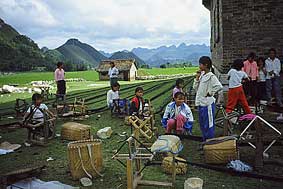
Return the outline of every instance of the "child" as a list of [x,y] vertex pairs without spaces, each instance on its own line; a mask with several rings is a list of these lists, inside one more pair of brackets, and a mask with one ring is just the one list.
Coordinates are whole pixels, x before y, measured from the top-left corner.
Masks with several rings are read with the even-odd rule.
[[248,75],[249,79],[249,81],[245,82],[244,85],[244,89],[247,96],[250,100],[251,105],[255,105],[257,93],[257,80],[259,75],[258,74],[258,69],[257,64],[254,59],[255,59],[255,55],[256,56],[254,52],[251,52],[248,56],[246,61],[243,62],[243,66],[244,65],[242,70]]
[[267,73],[266,78],[266,89],[268,104],[271,105],[272,89],[274,89],[277,102],[277,104],[279,107],[283,107],[281,99],[280,79],[281,64],[279,59],[277,58],[276,57],[276,50],[272,48],[272,49],[269,50],[269,59],[268,57],[265,61],[265,65]]
[[134,113],[138,113],[139,114],[143,111],[144,107],[144,100],[142,96],[143,96],[143,88],[141,87],[137,87],[135,90],[135,97],[132,99],[130,107],[130,115]]
[[113,107],[113,100],[115,99],[119,99],[119,94],[120,84],[117,82],[115,82],[111,87],[112,89],[107,92],[107,105],[111,110]]
[[184,80],[179,78],[179,79],[176,80],[176,84],[174,89],[173,90],[173,99],[175,94],[175,93],[179,92],[183,92],[183,89],[182,89],[184,86]]
[[63,62],[58,62],[57,64],[57,68],[54,73],[55,77],[55,79],[57,86],[57,97],[61,97],[63,101],[66,93],[66,83],[64,79],[65,73],[63,67]]
[[258,89],[258,93],[257,97],[259,97],[256,99],[261,100],[266,100],[266,78],[267,72],[265,66],[265,61],[263,57],[259,57],[257,61],[258,68],[259,72],[259,77],[257,83]]
[[214,120],[215,104],[215,99],[213,96],[223,88],[221,84],[215,75],[210,71],[212,68],[212,62],[210,58],[206,56],[202,56],[199,60],[199,66],[200,70],[198,71],[195,79],[193,85],[193,87],[196,91],[196,96],[195,105],[199,107],[199,120],[201,131],[202,131],[203,139],[204,140],[211,138],[214,138],[214,132],[215,124]]
[[190,133],[192,133],[192,128],[193,116],[191,111],[189,107],[186,103],[184,103],[185,98],[185,94],[181,92],[176,92],[174,95],[174,101],[169,103],[167,106],[161,122],[163,126],[166,130],[166,133],[171,133],[174,128],[176,130],[176,134],[182,134],[184,130],[184,128],[189,130]]
[[31,116],[32,116],[33,121],[38,123],[40,122],[44,122],[44,115],[43,111],[45,111],[50,115],[53,117],[54,117],[53,113],[47,109],[49,108],[44,104],[42,103],[42,99],[43,100],[41,95],[37,93],[36,93],[32,95],[32,104],[29,108],[24,116],[23,120],[25,121],[26,120]]
[[241,83],[243,79],[249,79],[248,75],[243,71],[241,71],[243,66],[244,66],[243,61],[240,59],[236,59],[233,63],[232,68],[228,73],[229,86],[228,97],[228,101],[227,105],[226,110],[227,113],[231,113],[234,109],[238,102],[242,105],[244,110],[246,114],[251,114],[251,111],[248,105],[248,103]]

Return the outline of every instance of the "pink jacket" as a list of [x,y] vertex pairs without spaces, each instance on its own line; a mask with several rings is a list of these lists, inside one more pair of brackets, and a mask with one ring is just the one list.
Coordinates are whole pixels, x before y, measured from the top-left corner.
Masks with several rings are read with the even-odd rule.
[[251,64],[247,59],[245,62],[244,60],[244,66],[242,70],[243,71],[247,73],[247,74],[251,79],[251,80],[255,81],[253,80],[257,80],[258,75],[259,76],[257,64],[254,60]]

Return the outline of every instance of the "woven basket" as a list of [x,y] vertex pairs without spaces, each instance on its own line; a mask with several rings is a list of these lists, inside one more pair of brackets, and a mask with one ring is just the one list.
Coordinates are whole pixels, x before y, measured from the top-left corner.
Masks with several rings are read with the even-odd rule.
[[102,176],[100,173],[102,169],[103,158],[102,155],[102,149],[101,144],[102,144],[101,140],[97,139],[93,139],[95,140],[85,140],[70,142],[68,145],[68,154],[69,166],[72,177],[75,181],[83,177],[87,177],[91,178],[97,176]]
[[61,138],[65,140],[85,140],[90,139],[90,128],[92,128],[88,125],[86,125],[74,122],[67,122],[62,125],[61,134]]
[[[170,174],[172,174],[172,163],[173,157],[171,156],[167,157],[165,157],[162,162],[162,167],[165,172],[165,173]],[[180,162],[176,162],[175,164],[176,170],[176,174],[181,175],[182,175],[186,174],[187,170],[187,164],[185,163]],[[187,161],[179,157],[174,157],[177,159],[175,160],[185,161]]]

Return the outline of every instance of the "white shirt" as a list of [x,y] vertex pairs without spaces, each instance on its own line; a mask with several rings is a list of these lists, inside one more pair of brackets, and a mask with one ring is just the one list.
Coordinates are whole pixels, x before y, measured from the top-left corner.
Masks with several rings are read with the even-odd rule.
[[181,110],[181,106],[179,106],[175,105],[175,117],[173,118],[175,118],[180,114]]
[[237,70],[232,68],[232,69],[229,70],[228,75],[230,77],[229,80],[229,88],[234,88],[238,87],[242,85],[242,83],[241,83],[244,78],[248,78],[248,74],[247,76],[246,72],[240,70],[240,71]]
[[31,109],[32,109],[34,113],[33,115],[33,119],[37,120],[35,121],[43,122],[44,120],[44,115],[42,111],[40,110],[46,110],[49,108],[44,104],[40,104],[39,108],[35,108],[35,107],[33,104],[32,107],[29,107],[28,111],[27,109],[27,113],[30,113],[31,111]]
[[[223,88],[222,84],[219,81],[215,75],[211,72],[206,73],[206,75],[203,71],[198,81],[195,79],[193,84],[193,88],[197,91],[196,96],[195,105],[198,106],[208,106],[215,102],[215,98],[213,96]],[[208,92],[210,96],[207,96]]]
[[[277,58],[276,58],[273,60],[270,59],[272,58],[269,58],[265,60],[265,67],[267,72],[266,79],[270,79],[274,77],[275,76],[279,76],[280,70],[281,72],[281,63],[279,59]],[[272,75],[269,74],[270,71],[274,71],[274,74]]]
[[110,67],[108,72],[109,78],[117,78],[119,73],[118,69],[115,67],[112,68]]
[[108,91],[107,94],[107,104],[109,108],[111,104],[112,104],[114,99],[119,99],[119,91],[115,91],[115,93],[112,89]]
[[263,71],[264,70],[259,70],[259,82],[265,82],[266,80],[266,76]]

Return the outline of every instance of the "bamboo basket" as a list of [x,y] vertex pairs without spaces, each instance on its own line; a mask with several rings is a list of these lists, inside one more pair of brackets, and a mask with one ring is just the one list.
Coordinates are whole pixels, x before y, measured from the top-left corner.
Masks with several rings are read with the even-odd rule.
[[[167,157],[165,157],[162,162],[162,167],[165,173],[170,174],[172,174],[172,169],[173,169],[172,165],[173,157],[169,156]],[[175,166],[176,170],[176,174],[178,175],[182,175],[186,174],[187,170],[187,164],[182,162],[176,162]],[[179,157],[174,157],[177,159],[175,160],[185,161],[186,161],[186,160]]]
[[101,173],[103,161],[102,152],[102,145],[101,147],[102,141],[99,139],[95,139],[93,140],[83,140],[71,142],[68,145],[68,154],[69,166],[72,178],[75,180],[77,180],[83,177],[87,177],[92,178],[98,176],[102,176]]
[[219,142],[214,144],[208,145],[204,145],[203,150],[204,148],[205,161],[206,163],[211,164],[225,164],[232,160],[238,159],[239,155],[238,156],[238,151],[236,143],[236,140],[232,140],[222,141],[220,141],[226,137],[218,137],[220,138],[209,139],[206,141],[215,140],[220,140]]
[[86,125],[74,122],[67,122],[62,125],[61,134],[61,138],[65,140],[86,140],[90,139],[90,128],[92,128],[88,125]]

